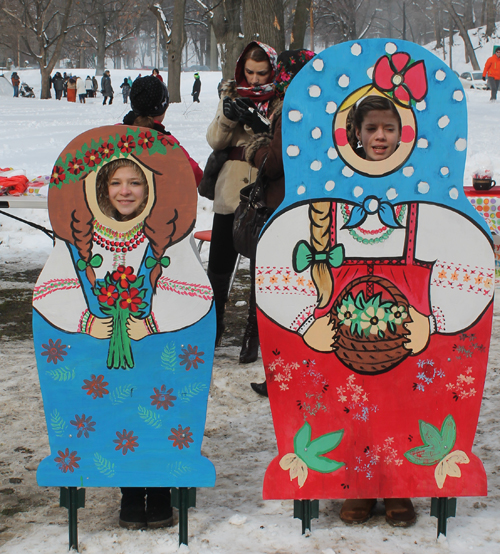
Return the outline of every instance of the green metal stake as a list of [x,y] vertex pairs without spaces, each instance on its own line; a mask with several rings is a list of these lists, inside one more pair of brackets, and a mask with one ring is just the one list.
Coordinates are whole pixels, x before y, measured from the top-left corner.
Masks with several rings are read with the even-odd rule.
[[450,498],[444,497],[442,498],[431,498],[431,516],[438,518],[437,535],[438,539],[440,534],[446,536],[447,528],[447,517],[455,517],[456,513],[457,498]]
[[179,513],[179,545],[183,544],[188,545],[188,509],[196,506],[196,488],[179,487],[181,488],[171,488],[171,498],[172,506],[178,509]]
[[77,512],[78,508],[85,508],[85,489],[83,488],[77,489],[77,487],[60,487],[60,506],[68,509],[69,535],[69,550],[73,549],[78,551],[78,534],[77,527],[78,523]]
[[319,517],[319,500],[294,500],[294,518],[302,519],[302,534],[306,534],[306,532],[311,530],[311,519]]

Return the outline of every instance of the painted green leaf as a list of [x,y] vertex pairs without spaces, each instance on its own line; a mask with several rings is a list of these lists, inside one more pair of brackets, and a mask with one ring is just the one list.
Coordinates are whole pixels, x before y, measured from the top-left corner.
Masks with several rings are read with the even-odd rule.
[[141,406],[138,407],[139,416],[149,425],[155,428],[161,428],[162,424],[160,416],[153,411],[145,408]]
[[177,361],[175,344],[176,343],[172,342],[166,345],[162,353],[161,358],[163,369],[170,371],[175,371]]
[[111,404],[115,405],[119,404],[123,402],[128,398],[132,397],[132,392],[135,388],[130,384],[128,385],[120,386],[114,389],[110,395]]
[[346,464],[321,456],[332,451],[340,444],[345,430],[341,430],[323,435],[311,441],[312,430],[310,424],[306,421],[296,434],[294,438],[294,453],[306,464],[309,469],[323,473],[332,473]]
[[61,437],[63,436],[67,425],[59,413],[57,409],[54,409],[50,417],[51,426],[56,436]]
[[188,473],[192,471],[192,467],[182,462],[176,462],[172,463],[166,464],[165,469],[166,471],[175,476],[179,476],[183,474]]
[[71,369],[66,367],[55,368],[47,371],[46,372],[50,377],[56,381],[67,381],[71,380],[75,378],[75,368]]
[[306,421],[302,427],[298,430],[294,438],[294,449],[295,453],[301,457],[302,453],[305,449],[309,445],[311,437],[311,432],[312,432],[310,424]]
[[441,430],[429,423],[420,420],[419,423],[421,437],[424,444],[409,450],[404,455],[410,462],[419,465],[434,465],[443,459],[446,455],[450,453],[454,446],[456,441],[456,423],[450,413],[443,422]]
[[178,393],[178,397],[183,403],[189,402],[193,398],[199,394],[207,389],[207,385],[203,383],[191,383],[181,389]]
[[329,452],[335,449],[340,443],[343,437],[344,431],[342,428],[341,430],[329,433],[315,439],[311,443],[308,447],[308,451],[314,456],[318,456]]
[[103,474],[108,477],[113,477],[115,473],[115,464],[110,462],[98,453],[94,453],[94,462],[99,472]]

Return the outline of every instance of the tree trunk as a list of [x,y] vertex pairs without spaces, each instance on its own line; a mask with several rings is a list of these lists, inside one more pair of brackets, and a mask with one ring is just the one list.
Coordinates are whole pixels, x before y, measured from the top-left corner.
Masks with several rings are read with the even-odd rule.
[[174,10],[172,28],[171,41],[169,47],[169,57],[168,84],[169,94],[171,103],[181,103],[180,82],[181,72],[182,52],[184,41],[184,21],[186,0],[175,0],[174,5]]
[[241,0],[223,0],[214,10],[213,25],[214,33],[218,43],[221,47],[221,60],[222,74],[224,79],[233,79],[237,60],[246,42],[244,42],[241,31],[240,17],[241,13]]
[[243,19],[245,40],[246,44],[252,40],[257,40],[273,47],[278,53],[283,51],[285,47],[284,17],[283,4],[283,0],[245,0],[243,4]]
[[436,49],[443,47],[443,31],[441,23],[440,10],[439,3],[435,2],[433,5],[434,33],[436,44]]
[[106,24],[105,15],[103,11],[98,15],[96,33],[97,47],[96,75],[103,75],[105,67],[106,41]]
[[491,37],[496,29],[496,4],[495,0],[486,0],[486,36]]
[[456,12],[452,3],[452,0],[444,0],[444,4],[445,4],[451,17],[452,17],[456,27],[458,28],[460,35],[463,39],[466,52],[471,62],[473,69],[477,71],[481,69],[480,68],[470,38],[461,18]]
[[290,48],[292,50],[304,48],[304,42],[307,25],[309,18],[309,13],[311,4],[311,0],[297,0],[294,16],[291,35]]

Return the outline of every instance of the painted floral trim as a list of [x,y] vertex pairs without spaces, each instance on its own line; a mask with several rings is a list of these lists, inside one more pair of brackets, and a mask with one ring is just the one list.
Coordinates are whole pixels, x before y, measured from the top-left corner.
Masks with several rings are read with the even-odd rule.
[[332,473],[346,464],[343,462],[338,462],[330,458],[325,457],[324,455],[333,451],[340,443],[344,433],[344,429],[323,435],[311,441],[312,429],[310,424],[306,421],[302,427],[298,430],[294,438],[294,453],[287,454],[280,459],[280,467],[285,471],[289,470],[290,474],[290,480],[297,478],[300,489],[304,484],[307,479],[309,469],[322,473]]
[[72,278],[70,279],[54,279],[47,281],[40,285],[34,288],[33,297],[34,302],[38,301],[52,293],[62,290],[66,290],[77,289],[81,287],[79,280],[76,278]]
[[[388,239],[391,236],[395,229],[394,227],[388,227],[384,225],[380,229],[372,230],[365,229],[360,226],[356,228],[349,228],[348,231],[352,238],[358,242],[371,245],[381,243]],[[399,224],[401,225],[405,215],[407,206],[404,204],[396,207],[396,217]],[[345,204],[341,204],[341,211],[345,225],[349,221],[351,212],[349,206]],[[367,235],[372,235],[372,238],[367,238]]]
[[195,296],[207,300],[211,300],[213,297],[213,293],[210,286],[184,282],[174,280],[164,276],[163,276],[158,279],[157,288],[164,291],[173,292],[180,295]]
[[[140,156],[145,150],[150,155],[158,153],[167,154],[167,145],[172,144],[167,141],[159,139],[158,131],[151,130],[145,131],[140,128],[127,128],[114,135],[96,141],[92,139],[90,144],[85,143],[76,152],[67,154],[64,160],[61,156],[56,162],[50,180],[50,187],[61,188],[63,184],[69,184],[80,180],[82,176],[92,171],[97,171],[101,166],[114,158],[123,157],[127,158],[133,151],[135,155]],[[171,146],[172,150],[180,147],[175,143]]]
[[456,441],[456,424],[453,417],[450,413],[445,419],[440,430],[433,425],[420,420],[419,423],[421,438],[424,444],[409,450],[404,455],[412,464],[430,466],[437,464],[435,471],[435,478],[438,488],[442,489],[447,476],[456,477],[461,477],[461,472],[457,464],[466,464],[470,461],[466,453],[460,450],[452,451]]
[[92,326],[96,319],[94,315],[87,309],[82,313],[82,314],[79,322],[77,332],[90,335],[91,333]]

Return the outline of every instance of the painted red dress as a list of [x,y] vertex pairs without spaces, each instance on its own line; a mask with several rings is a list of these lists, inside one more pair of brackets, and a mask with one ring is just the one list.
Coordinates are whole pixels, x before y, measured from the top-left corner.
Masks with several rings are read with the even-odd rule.
[[[279,453],[266,470],[263,498],[311,499],[318,498],[444,497],[486,495],[486,476],[481,462],[471,451],[481,402],[488,352],[481,339],[491,335],[491,316],[494,279],[490,241],[482,229],[456,211],[432,204],[414,203],[395,207],[399,228],[387,228],[374,212],[357,228],[345,229],[352,205],[332,201],[325,255],[312,254],[312,203],[293,206],[278,216],[261,236],[257,257],[257,299],[259,310],[259,332]],[[334,352],[319,352],[309,347],[302,337],[314,322],[328,315],[336,331]],[[410,306],[429,319],[430,338],[426,347],[416,355],[404,347],[409,339],[407,328]],[[321,310],[317,308],[320,293],[310,275],[316,259],[330,258],[333,293]]]

